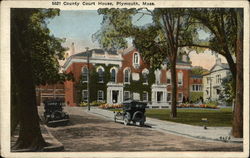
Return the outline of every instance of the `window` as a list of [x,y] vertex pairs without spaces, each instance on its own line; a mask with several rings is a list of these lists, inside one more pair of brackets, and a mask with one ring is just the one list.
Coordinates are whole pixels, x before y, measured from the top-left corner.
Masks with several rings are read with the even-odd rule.
[[140,61],[139,54],[138,52],[135,52],[133,56],[133,65],[135,68],[139,68],[140,64],[139,65]]
[[87,102],[88,100],[88,91],[87,90],[83,90],[82,93],[83,101]]
[[142,97],[143,101],[148,101],[148,92],[143,92],[143,96]]
[[116,71],[117,70],[113,69],[111,71],[111,82],[116,82]]
[[104,91],[100,90],[98,90],[98,99],[97,97],[98,101],[103,101],[104,99]]
[[182,72],[178,72],[178,85],[183,85],[183,73]]
[[143,84],[148,84],[148,74],[147,73],[143,73],[142,75],[143,79]]
[[130,71],[127,69],[125,69],[124,74],[124,82],[126,83],[130,83]]
[[82,78],[83,82],[87,82],[88,80],[88,70],[85,66],[82,71]]
[[169,71],[167,71],[167,84],[171,84],[171,72]]
[[216,83],[221,83],[221,75],[216,75]]
[[100,67],[98,70],[98,81],[99,83],[103,83],[104,81],[104,73],[102,69]]
[[167,93],[167,102],[171,102],[171,93]]
[[130,91],[124,91],[124,101],[127,100],[131,99],[130,98]]
[[196,85],[192,85],[192,87],[191,91],[202,91],[202,85],[198,84]]
[[183,101],[183,93],[178,93],[178,101],[181,102]]
[[138,65],[139,63],[139,57],[138,53],[134,53],[134,65]]

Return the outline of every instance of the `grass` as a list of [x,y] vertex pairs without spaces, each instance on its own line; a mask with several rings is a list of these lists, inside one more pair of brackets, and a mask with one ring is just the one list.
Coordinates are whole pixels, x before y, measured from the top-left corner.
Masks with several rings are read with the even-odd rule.
[[[147,109],[146,112],[146,116],[148,117],[175,122],[186,124],[202,126],[205,124],[208,126],[220,126],[227,127],[232,126],[232,109],[230,108],[223,108],[221,109],[216,110],[204,109],[177,109],[177,118],[172,119],[171,117],[170,119],[170,109]],[[207,123],[201,122],[202,118],[207,118],[208,122]]]

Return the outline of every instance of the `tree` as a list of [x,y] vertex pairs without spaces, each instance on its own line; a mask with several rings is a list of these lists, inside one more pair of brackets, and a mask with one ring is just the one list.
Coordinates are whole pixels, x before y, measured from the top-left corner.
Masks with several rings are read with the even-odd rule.
[[[147,9],[98,9],[99,14],[104,14],[103,18],[102,29],[95,34],[95,39],[98,39],[99,43],[104,47],[110,47],[123,48],[127,47],[127,43],[126,38],[131,37],[133,38],[133,43],[142,55],[143,59],[147,62],[151,64],[152,67],[156,68],[160,68],[163,61],[167,59],[171,71],[172,93],[171,117],[177,117],[176,107],[177,95],[176,69],[176,65],[177,55],[180,50],[180,44],[191,43],[192,39],[192,35],[196,33],[191,31],[191,27],[189,25],[190,16],[184,14],[187,9],[173,9],[167,8],[161,9],[159,8],[152,11]],[[142,15],[138,20],[144,15],[148,15],[152,16],[153,21],[151,24],[141,27],[133,25],[132,19],[135,14],[140,14]]]
[[[236,105],[234,110],[233,133],[235,137],[243,137],[243,115],[242,117],[243,109],[243,61],[243,48],[242,50],[243,44],[243,9],[229,8],[213,8],[208,9],[191,9],[190,14],[196,21],[201,28],[210,33],[209,43],[205,45],[198,42],[198,44],[190,44],[189,46],[194,45],[192,46],[199,47],[208,48],[213,51],[218,53],[225,57],[229,65],[231,73],[232,73],[233,89],[236,96]],[[236,62],[232,59],[236,56]]]
[[231,75],[228,77],[223,78],[221,83],[222,87],[222,91],[220,92],[219,99],[224,102],[226,102],[228,105],[232,104],[235,97],[235,95],[232,84],[233,84],[232,81],[232,75]]
[[11,121],[12,133],[18,123],[20,126],[18,139],[12,149],[29,149],[33,151],[42,150],[47,144],[42,137],[40,129],[38,113],[36,105],[36,100],[35,85],[50,83],[54,83],[60,80],[66,79],[69,76],[65,74],[59,74],[59,64],[57,59],[62,59],[65,49],[60,45],[63,40],[56,38],[50,34],[49,30],[46,25],[46,19],[51,18],[59,14],[59,10],[47,9],[11,9],[11,112]]
[[208,73],[209,71],[208,70],[203,68],[204,67],[196,66],[194,67],[192,67],[191,71],[191,75],[200,75],[200,76],[205,74],[203,73]]

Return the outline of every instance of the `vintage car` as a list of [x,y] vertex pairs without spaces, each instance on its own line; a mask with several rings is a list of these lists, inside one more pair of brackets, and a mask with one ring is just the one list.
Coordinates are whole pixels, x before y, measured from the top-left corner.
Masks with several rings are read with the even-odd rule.
[[139,122],[140,126],[144,126],[145,120],[146,122],[145,110],[147,103],[137,101],[133,100],[127,100],[122,103],[123,107],[124,108],[120,111],[114,111],[114,121],[116,122],[120,120],[123,121],[124,125],[128,125],[131,121],[133,124],[137,124],[135,123]]
[[52,99],[54,100],[48,100],[44,101],[44,110],[45,108],[44,116],[44,120],[45,124],[50,126],[51,125],[56,125],[67,124],[69,120],[69,115],[67,113],[63,112],[63,102],[60,100]]

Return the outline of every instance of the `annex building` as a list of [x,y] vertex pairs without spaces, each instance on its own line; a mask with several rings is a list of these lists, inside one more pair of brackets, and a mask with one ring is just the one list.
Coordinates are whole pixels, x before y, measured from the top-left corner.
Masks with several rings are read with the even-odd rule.
[[[87,84],[89,81],[90,89],[90,102],[96,101],[100,101],[112,104],[119,104],[128,99],[140,100],[148,103],[149,108],[169,108],[171,101],[171,75],[167,63],[163,63],[161,69],[152,69],[149,64],[144,62],[140,53],[133,47],[123,51],[96,49],[94,49],[78,53],[71,52],[68,56],[63,66],[64,71],[68,73],[72,73],[74,77],[75,81],[65,81],[65,101],[68,106],[76,106],[82,102],[87,102],[88,96]],[[191,66],[191,63],[187,55],[183,55],[178,58],[176,69],[178,87],[177,98],[178,102],[182,102],[184,98],[189,98],[189,78]],[[88,79],[88,70],[90,74]],[[89,66],[88,63],[88,56],[89,58]]]

